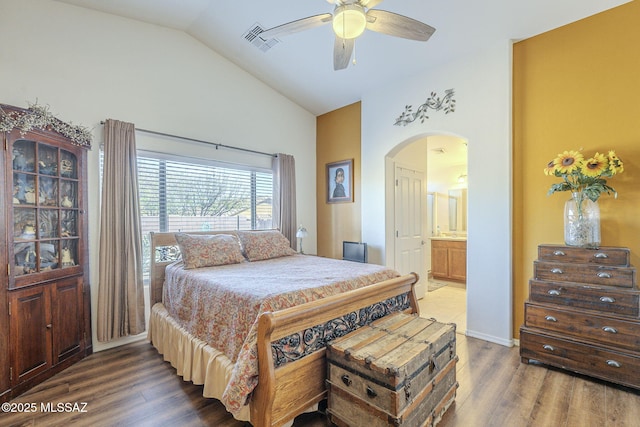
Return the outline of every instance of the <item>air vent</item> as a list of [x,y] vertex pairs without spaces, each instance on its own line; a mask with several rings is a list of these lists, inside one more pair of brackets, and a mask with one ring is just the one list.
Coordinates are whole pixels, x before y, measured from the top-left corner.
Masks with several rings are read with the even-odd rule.
[[249,42],[263,52],[267,51],[280,42],[278,39],[274,38],[267,40],[262,39],[259,34],[263,32],[264,28],[260,24],[256,23],[243,35],[243,38]]

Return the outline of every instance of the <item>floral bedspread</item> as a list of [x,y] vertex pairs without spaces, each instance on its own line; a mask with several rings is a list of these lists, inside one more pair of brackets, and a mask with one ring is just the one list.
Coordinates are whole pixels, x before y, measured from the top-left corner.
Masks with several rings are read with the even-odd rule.
[[295,255],[269,260],[187,270],[183,269],[181,261],[167,266],[164,293],[164,304],[171,315],[178,323],[192,334],[222,352],[235,363],[231,379],[224,392],[222,402],[230,413],[238,411],[247,401],[250,394],[257,384],[258,366],[257,357],[257,338],[258,318],[261,313],[283,309],[379,282],[400,275],[395,271],[378,265],[349,262],[313,256]]

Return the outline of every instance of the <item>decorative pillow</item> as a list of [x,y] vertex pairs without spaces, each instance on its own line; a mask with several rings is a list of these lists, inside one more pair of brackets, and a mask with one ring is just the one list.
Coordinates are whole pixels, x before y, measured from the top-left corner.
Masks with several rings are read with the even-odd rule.
[[235,236],[226,234],[206,235],[191,235],[184,233],[176,233],[175,235],[182,257],[185,269],[189,269],[212,266],[240,263],[244,261],[238,239]]
[[293,255],[297,253],[290,247],[290,241],[282,234],[279,231],[272,230],[268,231],[237,232],[239,238],[245,255],[249,261],[255,261]]

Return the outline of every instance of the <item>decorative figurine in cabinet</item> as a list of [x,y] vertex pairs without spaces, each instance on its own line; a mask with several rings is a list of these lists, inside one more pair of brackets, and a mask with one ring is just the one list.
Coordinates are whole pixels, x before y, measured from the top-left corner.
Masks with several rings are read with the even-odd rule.
[[0,177],[0,195],[5,201],[0,233],[6,241],[0,245],[0,255],[6,264],[6,269],[0,269],[2,277],[0,319],[0,401],[8,400],[91,353],[89,272],[88,268],[86,159],[90,141],[79,141],[66,131],[74,127],[48,117],[46,129],[24,125],[37,122],[43,113],[41,109],[24,109],[0,104],[1,134],[4,146]]

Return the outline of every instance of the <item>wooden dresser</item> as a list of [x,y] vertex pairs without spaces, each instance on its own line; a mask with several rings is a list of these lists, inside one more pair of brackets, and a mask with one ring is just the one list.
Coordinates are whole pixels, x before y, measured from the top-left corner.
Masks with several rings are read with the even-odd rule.
[[530,281],[530,295],[525,304],[525,323],[520,330],[520,353],[523,363],[536,361],[634,388],[640,388],[640,294],[636,282],[636,269],[629,264],[630,252],[628,248],[606,247],[591,249],[550,245],[541,245],[538,249],[538,258],[534,263],[534,276]]

